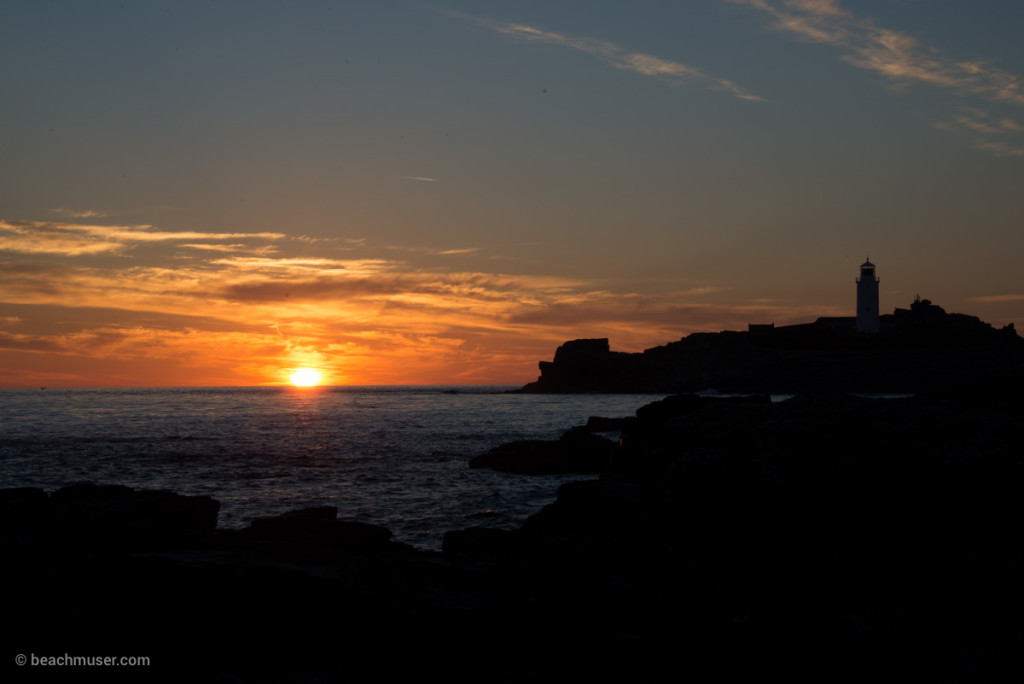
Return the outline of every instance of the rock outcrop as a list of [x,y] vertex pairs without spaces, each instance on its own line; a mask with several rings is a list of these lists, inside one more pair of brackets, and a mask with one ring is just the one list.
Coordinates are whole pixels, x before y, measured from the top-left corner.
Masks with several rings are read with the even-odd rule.
[[585,428],[566,431],[559,440],[521,440],[500,445],[470,460],[469,468],[489,468],[502,472],[538,475],[574,473],[581,474],[597,474],[607,470],[616,451],[614,442],[593,434]]
[[13,632],[6,643],[11,653],[144,655],[152,658],[149,667],[89,671],[106,681],[313,682],[394,681],[442,675],[446,681],[665,681],[665,677],[694,681],[868,681],[884,672],[901,681],[1021,681],[1022,547],[1024,404],[1016,386],[970,397],[957,392],[883,401],[822,394],[774,402],[763,396],[730,399],[679,395],[647,406],[617,424],[623,434],[600,478],[562,485],[556,500],[516,530],[465,529],[448,532],[441,553],[418,551],[394,542],[383,528],[338,520],[334,507],[316,507],[256,521],[243,531],[211,528],[212,500],[112,487],[73,487],[48,494],[36,489],[0,490],[0,541],[7,552],[0,573],[5,592],[0,607]]
[[927,300],[917,300],[907,309],[896,309],[892,315],[881,316],[881,332],[876,335],[857,335],[851,318],[824,318],[804,325],[757,327],[745,332],[695,333],[675,342],[636,353],[612,352],[607,339],[573,340],[558,347],[552,362],[541,361],[539,380],[524,387],[523,392],[608,392],[673,393],[706,391],[768,393],[850,392],[863,393],[903,393],[1024,380],[1024,341],[1011,326],[998,330],[970,315],[950,314]]
[[138,490],[118,485],[79,484],[62,488],[48,495],[42,489],[26,488],[0,490],[0,531],[8,548],[79,548],[84,546],[136,551],[157,548],[164,549],[201,544],[209,541],[215,531],[220,503],[206,496],[184,496],[168,491]]
[[600,602],[603,610],[586,613],[609,634],[618,627],[649,647],[673,653],[676,671],[700,680],[771,681],[848,678],[862,680],[883,669],[909,679],[936,681],[999,681],[1024,675],[1016,632],[1024,601],[1014,596],[1015,577],[1024,569],[1024,548],[1018,539],[1024,504],[1018,493],[1024,481],[1019,445],[1024,427],[1017,416],[1024,403],[1013,389],[996,396],[968,397],[953,395],[898,399],[863,399],[839,396],[798,397],[781,403],[762,398],[716,399],[681,395],[644,407],[625,428],[617,465],[598,480],[563,485],[555,502],[528,520],[515,540],[516,548],[529,549],[551,570],[546,580],[565,602]]

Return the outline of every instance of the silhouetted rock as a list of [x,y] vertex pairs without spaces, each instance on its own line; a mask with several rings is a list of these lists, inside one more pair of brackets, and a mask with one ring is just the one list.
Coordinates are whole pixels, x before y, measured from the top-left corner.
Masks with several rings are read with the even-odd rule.
[[507,553],[517,550],[518,534],[511,531],[491,528],[471,527],[460,530],[452,530],[445,533],[442,548],[445,553],[467,553],[484,554]]
[[628,379],[618,377],[624,368],[624,363],[628,363],[630,355],[610,351],[608,338],[600,339],[581,339],[569,341],[557,348],[553,362],[540,362],[541,371],[548,391],[603,392],[605,387],[616,386]]
[[525,392],[627,392],[681,393],[716,389],[723,392],[768,393],[847,392],[872,393],[910,393],[979,382],[980,378],[1024,380],[1024,342],[1010,325],[1000,331],[972,316],[948,313],[927,300],[917,300],[907,309],[896,309],[893,314],[882,316],[880,334],[857,335],[853,318],[821,318],[812,323],[787,326],[757,326],[745,332],[695,333],[675,342],[636,353],[611,352],[606,339],[569,341],[557,348],[553,362],[540,362],[541,377],[521,390]]
[[606,470],[615,451],[615,443],[584,430],[569,430],[558,440],[519,440],[494,447],[487,452],[472,459],[469,464],[469,468],[489,468],[502,472],[522,474],[600,473]]
[[560,465],[556,463],[560,457],[557,447],[557,442],[544,440],[519,440],[497,446],[470,460],[469,468],[488,468],[503,472],[509,472],[523,474],[532,474],[560,472]]
[[6,526],[10,524],[24,524],[25,518],[35,518],[45,505],[47,498],[47,493],[40,488],[22,487],[0,489],[0,526]]
[[30,503],[41,503],[48,497],[44,489],[32,487],[18,487],[16,488],[4,488],[0,489],[0,512],[5,514],[9,511]]
[[331,506],[321,506],[294,510],[270,517],[255,518],[250,523],[250,528],[256,536],[267,537],[298,536],[320,536],[332,534],[337,520],[337,507]]
[[0,530],[18,535],[19,544],[46,547],[62,545],[74,548],[96,546],[136,550],[160,547],[165,548],[208,540],[215,530],[220,503],[208,497],[185,496],[165,491],[134,490],[128,487],[81,484],[58,489],[48,496],[42,490],[30,489],[0,490],[0,513],[4,520]]
[[390,541],[394,533],[384,527],[356,521],[340,520],[335,523],[335,540],[343,549],[365,551],[379,550],[387,547],[391,548],[405,545],[397,545]]
[[621,417],[614,418],[595,416],[589,416],[585,426],[585,429],[591,432],[616,432],[621,430],[628,419]]
[[248,531],[258,539],[320,540],[350,551],[380,550],[388,546],[393,533],[384,527],[356,521],[343,521],[337,519],[337,508],[333,506],[321,506],[294,510],[272,517],[257,518],[251,521]]
[[[155,658],[141,679],[164,681],[394,681],[443,675],[447,681],[479,681],[481,674],[500,681],[665,680],[789,682],[875,679],[881,671],[906,681],[1019,681],[1023,674],[1019,633],[1024,604],[1017,590],[1024,566],[1019,530],[1024,514],[1022,457],[1024,398],[1009,384],[999,393],[946,391],[909,398],[880,400],[820,393],[774,403],[765,397],[672,396],[643,408],[621,424],[622,445],[600,444],[614,456],[599,479],[564,484],[555,500],[513,531],[472,528],[447,533],[442,553],[400,550],[383,528],[337,520],[334,507],[309,508],[255,521],[249,528],[189,536],[147,535],[143,527],[206,530],[209,504],[117,487],[72,487],[47,496],[38,489],[0,490],[0,517],[7,556],[0,566],[4,619],[16,628],[9,645],[16,652],[131,653]],[[543,447],[564,458],[576,440],[589,444],[593,435],[574,429]],[[148,524],[120,526],[133,510]],[[140,549],[139,538],[161,541]]]
[[547,563],[591,572],[583,583],[594,593],[629,587],[630,600],[651,606],[645,618],[671,626],[662,644],[690,644],[676,651],[679,670],[702,676],[727,669],[733,678],[783,681],[853,667],[862,675],[884,666],[926,679],[994,681],[1022,673],[1007,627],[1024,610],[1024,602],[1010,598],[1015,575],[1024,568],[1024,549],[1015,541],[1024,503],[1015,493],[1024,482],[1018,447],[1024,427],[1015,416],[1024,404],[999,398],[871,399],[823,395],[778,402],[680,397],[643,408],[623,432],[623,448],[637,468],[561,487],[557,501],[529,519],[522,529],[524,544],[545,549]]

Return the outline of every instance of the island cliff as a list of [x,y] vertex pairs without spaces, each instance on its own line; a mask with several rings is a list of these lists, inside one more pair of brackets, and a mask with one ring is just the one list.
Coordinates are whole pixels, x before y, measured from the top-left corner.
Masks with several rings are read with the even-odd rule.
[[541,361],[539,379],[521,389],[525,392],[620,392],[653,393],[696,392],[712,389],[722,392],[803,393],[811,392],[910,393],[926,390],[996,384],[1024,378],[1024,339],[1018,336],[1012,324],[999,330],[973,316],[948,313],[928,300],[916,300],[911,306],[880,317],[880,330],[874,334],[858,334],[855,318],[820,318],[811,323],[787,326],[751,325],[749,330],[691,334],[675,342],[636,353],[612,352],[607,339],[578,339],[559,346],[552,362]]

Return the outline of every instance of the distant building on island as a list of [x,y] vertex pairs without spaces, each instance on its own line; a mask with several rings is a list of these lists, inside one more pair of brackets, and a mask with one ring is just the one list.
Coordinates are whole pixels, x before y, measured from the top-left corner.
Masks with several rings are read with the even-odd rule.
[[803,331],[810,325],[818,329],[828,330],[835,334],[851,335],[855,333],[862,335],[874,335],[880,333],[882,327],[879,300],[879,279],[875,273],[876,266],[867,259],[860,267],[860,275],[856,280],[857,287],[856,316],[828,317],[820,317],[813,323],[776,328],[774,323],[764,324],[748,323],[748,332],[763,336],[771,334],[778,330],[795,331]]
[[875,273],[875,265],[867,259],[860,267],[860,276],[857,280],[856,330],[860,334],[874,334],[880,332],[879,293],[879,280]]
[[1024,381],[1024,342],[1011,323],[999,330],[973,316],[949,312],[918,295],[907,309],[897,308],[884,316],[879,310],[879,280],[870,259],[860,266],[855,315],[816,318],[813,322],[793,324],[749,323],[747,331],[695,332],[673,342],[636,353],[612,352],[607,338],[570,340],[557,348],[553,361],[540,361],[541,377],[523,388],[524,392],[619,392],[688,393],[713,388],[721,392],[786,394],[800,392],[914,393],[926,390],[982,386],[1011,390]]

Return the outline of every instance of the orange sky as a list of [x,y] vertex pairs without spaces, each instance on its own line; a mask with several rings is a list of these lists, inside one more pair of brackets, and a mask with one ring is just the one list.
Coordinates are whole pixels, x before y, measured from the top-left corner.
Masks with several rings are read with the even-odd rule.
[[[532,379],[538,360],[549,358],[559,343],[577,336],[611,336],[619,348],[637,350],[679,338],[684,318],[707,330],[744,324],[747,317],[779,319],[797,314],[764,303],[724,310],[707,301],[715,289],[642,295],[604,290],[601,282],[563,277],[512,275],[465,270],[465,260],[479,250],[415,250],[392,247],[375,250],[384,256],[363,256],[374,250],[359,241],[301,238],[272,233],[199,234],[165,231],[145,226],[103,226],[73,223],[0,221],[0,245],[26,255],[24,263],[9,262],[0,282],[10,301],[4,305],[0,342],[0,378],[5,386],[184,385],[282,384],[296,367],[318,367],[329,384],[518,384]],[[423,257],[437,260],[432,267],[416,264]]]
[[1019,35],[1024,7],[1018,0],[854,3],[842,0],[711,0],[683,3],[445,0],[436,3],[225,0],[216,3],[7,0],[0,23],[0,92],[5,93],[0,145],[0,387],[283,384],[296,367],[319,367],[330,384],[526,384],[564,340],[607,336],[614,350],[639,351],[695,332],[745,328],[749,322],[785,324],[853,313],[857,267],[868,256],[879,266],[882,312],[909,305],[916,295],[999,326],[1024,320],[1024,286],[1018,257],[1024,252],[1024,62]]

